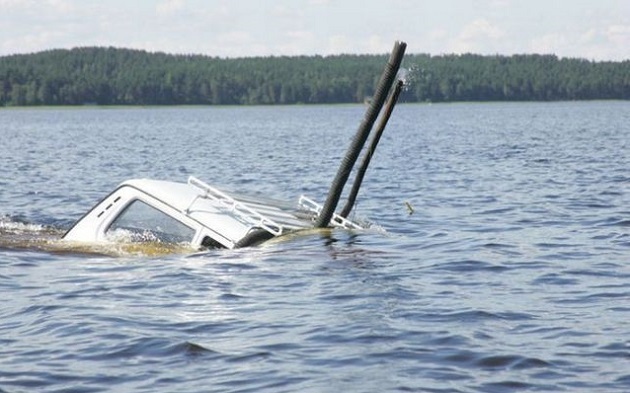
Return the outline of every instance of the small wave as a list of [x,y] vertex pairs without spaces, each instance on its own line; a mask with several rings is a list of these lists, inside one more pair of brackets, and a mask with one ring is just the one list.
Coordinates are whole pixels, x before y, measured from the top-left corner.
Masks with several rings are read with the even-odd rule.
[[490,248],[496,248],[501,249],[505,248],[507,249],[511,249],[518,248],[514,245],[499,243],[490,242],[490,243],[483,244],[483,247]]
[[481,310],[471,310],[469,311],[446,312],[440,313],[416,313],[414,312],[401,315],[402,317],[419,321],[444,322],[469,323],[491,320],[500,320],[519,321],[536,319],[533,315],[524,313],[506,312],[497,313]]
[[448,363],[454,364],[475,369],[492,370],[523,370],[535,368],[549,368],[555,365],[542,359],[517,355],[494,355],[484,354],[469,350],[456,350],[450,347],[438,352],[438,356]]
[[494,369],[498,368],[505,369],[525,369],[541,367],[550,367],[552,364],[541,359],[525,357],[514,355],[492,355],[494,356],[489,356],[478,359],[474,363],[481,368],[487,368]]
[[30,223],[15,217],[7,216],[0,216],[0,249],[13,250],[41,251],[49,244],[62,238],[62,230],[38,224]]
[[601,225],[604,226],[615,226],[626,227],[630,227],[630,219],[613,219]]
[[501,208],[485,210],[478,213],[478,214],[483,215],[496,215],[506,213],[513,211],[517,210],[516,209],[515,207],[504,207],[506,208]]
[[493,272],[501,272],[510,269],[505,266],[477,260],[461,260],[463,261],[458,261],[446,263],[443,263],[434,267],[434,269],[443,271],[456,272],[464,272],[468,273],[473,272],[482,272],[486,271]]
[[575,248],[584,247],[584,245],[582,244],[559,243],[553,243],[544,242],[540,243],[534,243],[534,246],[543,249],[547,249],[566,248]]
[[50,229],[45,226],[38,224],[29,223],[18,218],[4,215],[6,216],[0,216],[0,235],[9,234],[20,234],[32,232],[42,232]]
[[239,355],[233,355],[225,359],[227,362],[234,363],[247,362],[251,362],[252,360],[265,359],[271,356],[271,352],[261,351],[257,352]]
[[129,237],[122,233],[119,237],[106,242],[91,243],[73,242],[62,240],[64,230],[57,228],[28,222],[8,216],[0,216],[0,249],[41,252],[55,254],[90,256],[100,257],[105,256],[117,257],[136,256],[147,256],[151,257],[175,254],[188,254],[198,251],[188,243],[174,243],[164,242],[146,237],[141,239],[143,241],[133,241],[138,239]]
[[187,341],[183,342],[174,342],[170,340],[162,338],[145,338],[135,339],[130,345],[117,349],[99,357],[103,357],[112,359],[117,358],[131,358],[135,357],[156,358],[169,357],[179,355],[190,356],[213,355],[221,355],[220,353],[204,347],[201,345],[193,343]]
[[488,392],[497,392],[520,391],[528,391],[534,389],[535,385],[528,383],[520,381],[515,381],[507,380],[509,381],[493,382],[484,384],[479,387],[479,391]]
[[246,297],[241,295],[230,293],[226,293],[219,296],[219,299],[227,301],[236,301],[244,298]]
[[576,285],[579,283],[579,279],[571,278],[564,277],[557,273],[549,273],[541,276],[535,279],[530,283],[533,285]]

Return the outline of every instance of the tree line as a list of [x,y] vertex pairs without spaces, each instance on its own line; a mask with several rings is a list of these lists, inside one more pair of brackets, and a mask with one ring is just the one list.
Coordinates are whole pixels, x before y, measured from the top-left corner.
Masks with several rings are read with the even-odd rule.
[[[98,47],[86,47],[67,50],[58,49],[31,54],[0,56],[0,106],[67,105],[240,105],[318,103],[355,103],[370,99],[388,56],[384,55],[360,55],[269,57],[227,59],[200,55],[175,55],[126,49]],[[471,54],[434,56],[426,54],[406,55],[403,64],[407,86],[400,100],[410,102],[494,101],[532,101],[610,99],[630,99],[630,60],[618,62],[596,62],[583,59],[569,59],[548,55],[483,56]]]

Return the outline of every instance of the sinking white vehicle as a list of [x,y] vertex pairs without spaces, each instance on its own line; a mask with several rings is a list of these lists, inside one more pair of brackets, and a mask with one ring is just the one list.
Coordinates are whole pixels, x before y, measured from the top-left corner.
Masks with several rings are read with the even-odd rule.
[[[196,248],[236,248],[254,245],[274,237],[305,228],[340,227],[359,230],[363,226],[347,219],[368,164],[402,88],[402,80],[392,89],[407,44],[397,42],[382,75],[371,103],[332,184],[326,200],[322,206],[302,195],[296,207],[261,198],[226,193],[193,177],[189,178],[187,183],[144,179],[131,180],[124,182],[80,219],[62,236],[65,240],[79,242],[106,242],[111,241],[142,242],[186,243]],[[338,215],[335,210],[344,186],[386,100],[387,106],[357,175],[347,203]]]
[[[190,177],[187,183],[142,179],[125,181],[80,219],[64,236],[65,240],[81,242],[106,242],[110,241],[139,242],[187,243],[196,248],[233,248],[249,246],[296,230],[313,227],[313,220],[321,210],[321,206],[303,195],[295,208],[280,202],[238,195],[230,195],[209,185],[194,177]],[[335,214],[330,226],[352,229],[361,229],[360,225]]]

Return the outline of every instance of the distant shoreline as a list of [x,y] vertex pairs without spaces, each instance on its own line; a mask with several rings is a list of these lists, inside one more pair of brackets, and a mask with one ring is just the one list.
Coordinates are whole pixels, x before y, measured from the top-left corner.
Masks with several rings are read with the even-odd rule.
[[[89,110],[93,109],[100,110],[108,110],[127,109],[131,110],[168,109],[224,109],[247,108],[262,108],[303,107],[329,106],[340,107],[345,106],[364,107],[366,104],[358,103],[314,103],[312,104],[249,104],[215,105],[189,104],[181,105],[177,104],[165,105],[54,105],[9,106],[0,106],[0,111],[43,110]],[[438,105],[442,106],[455,105],[493,105],[512,104],[516,105],[523,104],[546,104],[553,105],[557,104],[600,103],[628,103],[630,100],[624,99],[597,99],[589,100],[585,99],[583,100],[532,101],[467,101],[429,102],[401,102],[396,106],[429,106]]]
[[[53,50],[24,55],[0,56],[0,107],[47,106],[94,106],[251,105],[341,104],[365,102],[371,96],[381,71],[384,55],[361,55],[270,57],[226,59],[197,55],[173,55],[118,48],[88,47],[69,50]],[[400,102],[539,102],[597,100],[630,100],[630,60],[618,62],[595,62],[582,59],[559,58],[553,55],[538,55],[486,56],[470,54],[433,56],[425,54],[405,56],[403,65],[407,87],[400,98]]]

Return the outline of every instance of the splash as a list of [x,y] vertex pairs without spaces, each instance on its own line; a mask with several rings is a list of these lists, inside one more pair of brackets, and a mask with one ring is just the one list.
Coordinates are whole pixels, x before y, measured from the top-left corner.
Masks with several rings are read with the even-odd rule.
[[410,91],[417,82],[418,78],[418,74],[419,70],[417,66],[412,66],[409,68],[401,68],[398,73],[396,78],[403,82],[403,91]]
[[46,227],[42,225],[37,224],[33,224],[25,222],[19,219],[8,216],[0,216],[0,234],[20,234],[34,232],[42,232],[46,231]]
[[17,218],[6,216],[0,216],[0,250],[36,251],[56,254],[106,256],[117,257],[139,256],[151,257],[175,254],[188,254],[198,251],[186,243],[169,243],[147,238],[140,242],[124,234],[101,243],[81,243],[62,240],[64,229],[26,222]]

